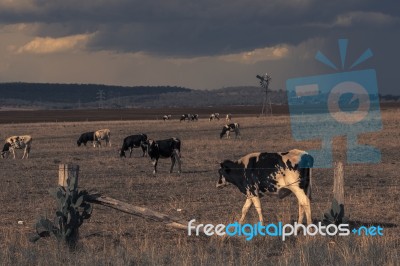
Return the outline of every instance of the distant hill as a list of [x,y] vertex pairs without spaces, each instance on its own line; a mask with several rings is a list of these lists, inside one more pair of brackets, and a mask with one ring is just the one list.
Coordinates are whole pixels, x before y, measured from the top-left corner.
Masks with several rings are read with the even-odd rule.
[[[38,83],[0,83],[0,105],[2,110],[11,109],[82,109],[105,108],[110,109],[133,108],[158,108],[173,107],[177,108],[184,107],[196,108],[203,107],[242,106],[262,106],[266,94],[262,88],[254,86],[247,86],[229,87],[213,90],[193,90],[181,87],[161,86],[146,86],[130,87],[88,84],[60,84]],[[285,90],[273,90],[268,93],[272,104],[279,105],[283,105],[287,104],[287,94]],[[381,102],[389,101],[394,102],[399,102],[399,97],[393,96],[380,96]]]
[[106,101],[115,98],[133,96],[145,96],[158,95],[166,93],[182,93],[192,91],[189,89],[180,87],[160,86],[140,86],[130,87],[92,84],[62,84],[40,83],[21,83],[0,83],[0,100],[17,100],[30,102],[55,103],[85,103],[94,102],[99,100]]
[[[199,107],[216,106],[239,105],[261,105],[264,98],[264,91],[259,87],[250,86],[234,87],[230,87],[214,90],[193,90],[181,87],[161,86],[146,86],[130,87],[88,84],[61,84],[39,83],[0,83],[0,104],[3,110],[9,108],[26,109],[70,109],[93,108],[143,108],[166,107]],[[283,91],[272,91],[270,95],[272,103],[282,104],[286,102],[286,93]]]

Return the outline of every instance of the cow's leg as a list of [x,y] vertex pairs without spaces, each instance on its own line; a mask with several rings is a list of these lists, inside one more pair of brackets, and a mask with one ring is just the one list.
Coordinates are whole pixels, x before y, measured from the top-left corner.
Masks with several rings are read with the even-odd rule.
[[133,148],[131,146],[130,151],[130,159],[133,151]]
[[176,161],[175,153],[174,151],[171,157],[171,164],[170,173],[172,173],[173,169],[174,166]]
[[241,139],[240,132],[238,128],[235,132],[236,136],[234,137]]
[[13,159],[16,159],[15,150],[14,148],[11,148],[13,155]]
[[263,224],[263,220],[261,204],[260,199],[259,197],[254,197],[253,196],[252,201],[255,207],[258,214],[260,223]]
[[304,207],[303,209],[302,205],[299,204],[298,217],[298,223],[303,223],[304,217]]
[[178,163],[178,174],[182,173],[181,172],[181,167],[180,154],[178,150],[176,149],[174,149],[173,153],[174,161]]
[[153,175],[155,175],[157,170],[157,167],[158,159],[156,159],[152,161],[153,167],[154,165]]
[[248,198],[247,198],[245,203],[242,209],[242,215],[239,221],[240,224],[243,224],[244,221],[247,213],[249,209],[253,203],[252,199]]
[[[312,223],[311,216],[311,212],[310,201],[303,190],[300,187],[292,186],[287,187],[295,194],[298,200],[299,206],[299,218],[298,222],[300,225],[303,221],[304,214],[305,212],[307,223],[307,225]],[[300,210],[302,213],[302,215],[300,215]]]
[[[29,148],[27,146],[24,148],[24,152],[22,157],[22,159],[24,159],[26,155],[27,156],[27,148]],[[26,158],[27,158],[27,157]]]

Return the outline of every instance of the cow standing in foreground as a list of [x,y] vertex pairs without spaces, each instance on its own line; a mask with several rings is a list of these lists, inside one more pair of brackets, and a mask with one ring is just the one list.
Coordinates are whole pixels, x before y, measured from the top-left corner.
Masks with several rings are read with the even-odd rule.
[[101,129],[103,130],[99,130],[95,131],[94,136],[94,141],[93,143],[95,148],[97,144],[100,146],[101,146],[101,144],[100,140],[105,140],[106,144],[105,146],[107,146],[108,143],[111,148],[111,142],[110,140],[111,134],[109,129]]
[[310,205],[311,187],[311,169],[313,165],[313,157],[306,152],[301,150],[294,149],[288,152],[278,153],[252,153],[245,156],[236,161],[226,160],[220,164],[219,175],[220,175],[217,187],[221,188],[227,185],[227,182],[234,184],[247,198],[242,210],[242,215],[239,223],[243,223],[248,210],[253,203],[258,213],[261,224],[263,220],[260,198],[264,195],[261,193],[268,192],[277,194],[281,199],[292,193],[297,197],[299,206],[299,212],[298,223],[302,224],[305,212],[307,224],[311,224],[311,209]]
[[15,153],[15,149],[24,149],[24,153],[22,159],[27,158],[29,158],[30,148],[31,150],[32,137],[29,135],[26,135],[22,136],[13,136],[6,139],[1,153],[1,157],[4,158],[8,157],[10,152],[14,153],[13,154],[13,158],[15,159],[16,157]]
[[171,138],[169,139],[153,141],[155,140],[148,140],[147,142],[148,154],[150,157],[154,166],[153,174],[155,175],[157,171],[157,166],[159,158],[171,158],[171,164],[170,173],[172,173],[173,168],[176,162],[178,163],[178,173],[182,172],[181,171],[181,164],[180,157],[181,141],[177,138]]
[[230,132],[235,132],[235,139],[239,137],[240,139],[240,127],[239,123],[231,123],[233,124],[229,124],[225,125],[222,129],[222,132],[220,134],[220,138],[222,138],[226,133],[226,136],[229,140],[230,136]]
[[142,157],[144,157],[146,155],[147,149],[146,143],[147,139],[147,135],[145,134],[139,134],[137,135],[132,135],[125,138],[124,138],[123,142],[122,147],[120,150],[120,157],[126,157],[125,152],[125,151],[129,149],[130,153],[130,156],[128,157],[131,157],[133,149],[133,148],[137,148],[141,147],[143,152]]

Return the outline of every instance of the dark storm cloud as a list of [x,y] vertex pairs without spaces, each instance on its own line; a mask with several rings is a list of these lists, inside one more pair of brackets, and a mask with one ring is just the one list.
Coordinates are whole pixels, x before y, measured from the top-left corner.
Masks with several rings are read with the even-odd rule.
[[355,0],[351,1],[313,1],[309,0],[269,1],[225,1],[188,1],[184,0],[162,1],[99,0],[93,1],[55,1],[35,0],[31,6],[0,8],[0,23],[39,23],[38,36],[55,37],[83,33],[96,33],[86,46],[90,50],[108,50],[120,52],[144,52],[155,55],[193,57],[207,55],[216,55],[241,52],[284,43],[296,45],[309,38],[324,37],[332,37],[340,34],[351,35],[367,26],[373,31],[380,31],[379,23],[385,23],[385,28],[393,29],[398,27],[399,4],[394,1],[374,1]]

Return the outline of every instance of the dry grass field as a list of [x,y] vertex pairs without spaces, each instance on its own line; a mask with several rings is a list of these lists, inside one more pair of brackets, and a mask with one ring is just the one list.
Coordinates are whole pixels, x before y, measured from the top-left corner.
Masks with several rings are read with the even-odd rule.
[[[210,122],[205,119],[193,122],[143,120],[132,121],[76,122],[16,124],[1,125],[0,139],[13,135],[31,134],[33,138],[31,157],[27,160],[0,159],[0,198],[2,209],[0,229],[0,265],[257,265],[399,265],[400,235],[399,205],[400,133],[400,109],[392,108],[382,111],[383,131],[361,135],[359,142],[374,145],[382,150],[382,162],[378,164],[345,165],[345,210],[353,225],[383,225],[385,236],[307,237],[291,237],[284,242],[278,237],[257,237],[248,242],[242,237],[227,238],[186,236],[188,232],[165,228],[163,224],[126,214],[95,204],[92,217],[81,226],[78,248],[74,251],[67,250],[53,238],[42,239],[35,243],[27,241],[39,216],[53,217],[57,205],[46,190],[57,185],[58,178],[58,164],[63,163],[74,163],[80,166],[80,189],[96,192],[136,205],[145,207],[189,221],[193,218],[202,223],[227,224],[238,219],[245,197],[232,185],[220,190],[215,187],[218,177],[218,162],[224,159],[236,159],[252,151],[286,151],[294,148],[309,149],[318,147],[318,141],[296,142],[291,138],[289,117],[285,115],[259,118],[253,117],[239,117],[233,121],[241,124],[242,140],[218,139],[224,120]],[[142,158],[139,149],[134,150],[132,158],[119,158],[117,151],[121,146],[124,136],[146,132],[150,138],[161,139],[173,136],[182,139],[182,174],[169,174],[170,160],[160,160],[157,177],[152,175],[152,167],[149,157]],[[313,176],[312,218],[317,222],[331,206],[333,181],[333,169],[314,169]],[[267,222],[291,223],[297,219],[297,201],[292,195],[282,200],[272,197],[262,197],[263,214]],[[77,147],[76,141],[81,133],[103,128],[111,128],[112,148]],[[334,141],[334,161],[345,161],[345,138],[338,137]],[[253,207],[248,213],[247,222],[254,223],[258,220]],[[19,149],[16,156],[21,157],[23,153]],[[25,221],[22,226],[17,221]]]

